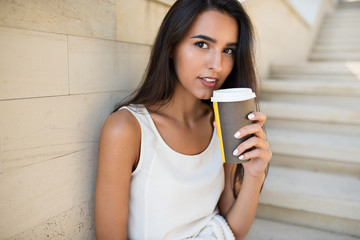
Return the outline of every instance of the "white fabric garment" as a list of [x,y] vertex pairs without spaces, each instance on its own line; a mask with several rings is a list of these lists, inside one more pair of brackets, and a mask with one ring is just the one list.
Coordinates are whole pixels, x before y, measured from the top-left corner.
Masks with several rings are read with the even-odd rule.
[[225,219],[221,216],[217,214],[212,219],[201,231],[196,237],[189,238],[188,240],[235,240],[235,238],[232,232]]
[[141,127],[141,144],[139,164],[132,174],[130,186],[130,191],[128,225],[128,238],[137,240],[182,239],[196,237],[208,225],[214,220],[214,216],[218,213],[217,204],[224,187],[224,171],[217,134],[215,130],[208,146],[203,152],[195,155],[187,155],[176,152],[167,145],[157,130],[152,118],[145,108],[139,105],[131,105],[127,107],[123,107],[131,112],[137,119]]

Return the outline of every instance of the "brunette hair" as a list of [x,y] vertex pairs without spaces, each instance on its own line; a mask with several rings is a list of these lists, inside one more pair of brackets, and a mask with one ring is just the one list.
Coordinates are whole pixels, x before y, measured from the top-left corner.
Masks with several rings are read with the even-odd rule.
[[[238,42],[235,56],[234,67],[221,88],[226,88],[245,87],[250,88],[257,93],[256,78],[253,49],[253,34],[252,25],[249,17],[238,0],[177,0],[170,9],[164,19],[161,25],[153,46],[149,62],[142,81],[137,89],[123,102],[115,108],[114,112],[123,106],[131,104],[141,104],[146,107],[153,106],[160,103],[160,107],[169,102],[173,96],[176,83],[178,81],[171,56],[175,48],[185,35],[197,16],[202,12],[212,10],[228,14],[237,21],[238,29]],[[242,182],[244,171],[242,165],[240,164],[236,167],[234,179],[234,186],[237,181]],[[234,188],[234,197],[236,197],[235,188]]]

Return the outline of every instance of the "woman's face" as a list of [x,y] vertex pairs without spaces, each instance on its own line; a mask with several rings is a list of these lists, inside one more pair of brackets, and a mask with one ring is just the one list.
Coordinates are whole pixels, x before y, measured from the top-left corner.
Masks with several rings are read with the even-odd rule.
[[220,88],[232,70],[234,63],[234,54],[235,56],[238,37],[238,28],[236,20],[228,14],[210,10],[199,14],[190,28],[184,37],[175,48],[173,56],[175,70],[179,81],[176,88],[184,90],[199,99],[209,99],[212,95],[213,90]]

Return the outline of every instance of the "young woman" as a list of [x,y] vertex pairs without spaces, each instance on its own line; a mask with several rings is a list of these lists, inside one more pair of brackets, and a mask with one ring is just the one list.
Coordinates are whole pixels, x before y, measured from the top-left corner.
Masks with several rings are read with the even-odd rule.
[[239,138],[249,134],[254,135],[234,149],[234,154],[244,160],[252,159],[245,163],[237,165],[222,163],[217,133],[213,126],[214,114],[209,100],[214,90],[221,88],[248,87],[256,91],[256,83],[252,51],[252,33],[250,20],[238,0],[178,0],[170,9],[161,26],[154,44],[149,64],[143,82],[136,92],[107,119],[103,127],[99,144],[98,167],[95,202],[95,212],[96,234],[98,240],[115,239],[231,239],[243,239],[249,230],[255,215],[260,191],[265,178],[265,172],[272,155],[265,134],[262,129],[267,116],[256,111],[248,116],[254,123],[238,130],[233,136]]

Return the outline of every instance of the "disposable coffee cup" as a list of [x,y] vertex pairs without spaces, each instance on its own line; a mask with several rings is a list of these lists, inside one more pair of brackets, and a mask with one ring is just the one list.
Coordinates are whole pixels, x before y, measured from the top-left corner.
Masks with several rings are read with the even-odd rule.
[[228,89],[214,90],[212,99],[215,116],[216,128],[217,128],[223,162],[235,164],[246,162],[248,160],[241,160],[237,157],[233,155],[233,152],[238,145],[250,137],[252,137],[248,135],[238,139],[233,136],[240,128],[253,123],[246,117],[254,110],[254,100],[256,96],[252,89],[248,88],[230,88]]

